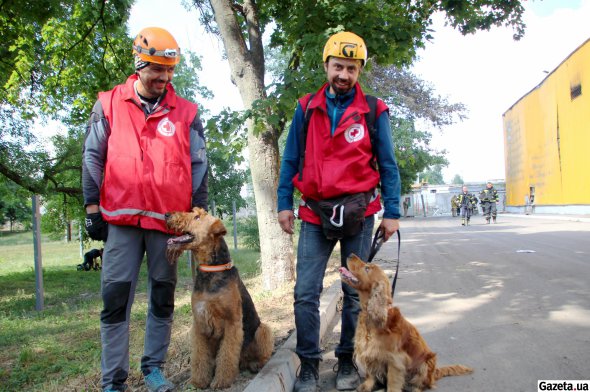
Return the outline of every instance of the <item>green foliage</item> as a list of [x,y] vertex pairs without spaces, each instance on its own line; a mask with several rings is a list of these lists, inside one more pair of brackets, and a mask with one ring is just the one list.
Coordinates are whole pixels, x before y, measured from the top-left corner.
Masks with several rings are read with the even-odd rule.
[[[37,2],[6,2],[2,4],[0,16],[0,34],[11,44],[0,47],[0,81],[3,87],[0,94],[0,173],[32,192],[39,194],[49,194],[53,192],[67,193],[73,196],[80,194],[79,183],[70,183],[69,171],[79,171],[81,137],[83,133],[83,127],[98,92],[108,89],[132,72],[132,61],[129,48],[131,40],[126,33],[126,22],[132,1],[126,0],[113,2],[84,0],[78,1],[45,0]],[[49,119],[58,120],[72,128],[61,145],[52,150],[49,143],[38,136],[38,129],[46,126]]]
[[462,178],[459,174],[456,174],[451,181],[452,184],[456,184],[460,185],[464,184],[464,180]]
[[233,160],[225,157],[225,150],[218,148],[212,148],[208,150],[209,166],[209,202],[215,202],[216,214],[221,218],[231,215],[233,208],[233,201],[236,205],[236,209],[240,209],[246,205],[245,201],[240,194],[240,192],[246,180],[246,170],[236,166]]
[[[432,137],[429,127],[441,128],[462,120],[466,117],[466,109],[462,103],[450,103],[447,99],[437,95],[432,87],[406,69],[395,66],[375,66],[364,75],[365,83],[369,91],[374,93],[385,101],[389,106],[394,145],[402,183],[402,193],[407,193],[419,174],[429,167],[439,167],[439,172],[447,162],[445,157],[446,151],[438,151],[431,148],[430,144]],[[438,177],[431,179],[437,183],[444,183],[440,172]],[[421,129],[417,129],[417,124],[421,124]]]
[[422,173],[420,175],[420,180],[432,185],[437,185],[444,184],[444,181],[442,173],[442,165],[435,165],[430,167]]
[[438,152],[434,151],[429,146],[431,140],[431,136],[428,132],[416,130],[413,122],[403,119],[391,117],[392,127],[394,135],[395,153],[400,173],[401,181],[401,190],[402,194],[409,192],[417,177],[417,174],[421,172],[428,166],[439,164],[448,164],[444,157],[445,151]]
[[0,176],[0,226],[9,221],[11,232],[14,227],[14,224],[18,222],[26,229],[31,227],[32,210],[31,203],[31,195],[12,181]]
[[196,53],[189,51],[183,51],[182,60],[175,69],[173,83],[175,90],[178,95],[195,103],[199,103],[199,112],[202,117],[204,111],[201,102],[205,99],[209,99],[213,98],[213,93],[200,82],[199,76],[198,72],[202,70],[201,63],[201,58]]
[[259,232],[258,221],[256,216],[249,216],[249,217],[238,219],[238,231],[242,240],[242,244],[248,249],[260,251],[260,239]]
[[246,131],[243,125],[248,117],[248,112],[239,112],[226,109],[207,120],[205,132],[207,143],[207,151],[209,163],[209,175],[208,180],[210,204],[215,203],[216,214],[222,218],[231,214],[233,209],[233,202],[236,202],[236,210],[246,206],[246,202],[241,195],[241,190],[245,183],[249,172],[244,164],[245,160],[243,154],[247,142]]
[[[352,31],[364,38],[370,58],[368,69],[375,65],[408,65],[414,59],[417,49],[422,48],[427,40],[431,39],[430,30],[433,14],[439,11],[445,12],[449,22],[464,34],[504,24],[514,27],[517,38],[524,34],[522,19],[523,8],[519,1],[489,0],[469,1],[465,0],[433,2],[381,1],[349,1],[325,0],[321,1],[305,0],[267,1],[258,3],[262,28],[271,22],[274,26],[267,47],[283,66],[282,70],[273,67],[275,83],[268,98],[276,100],[276,114],[288,113],[296,98],[317,88],[326,80],[321,58],[325,42],[331,34],[342,30]],[[278,57],[276,52],[282,53],[282,57]]]

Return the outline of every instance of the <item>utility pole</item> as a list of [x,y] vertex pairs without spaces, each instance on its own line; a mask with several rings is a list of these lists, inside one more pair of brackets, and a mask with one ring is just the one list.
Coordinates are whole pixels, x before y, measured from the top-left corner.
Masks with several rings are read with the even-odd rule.
[[42,263],[41,240],[40,220],[39,195],[32,195],[32,202],[33,226],[34,256],[36,289],[36,310],[39,311],[43,310],[44,306],[44,299],[43,278]]

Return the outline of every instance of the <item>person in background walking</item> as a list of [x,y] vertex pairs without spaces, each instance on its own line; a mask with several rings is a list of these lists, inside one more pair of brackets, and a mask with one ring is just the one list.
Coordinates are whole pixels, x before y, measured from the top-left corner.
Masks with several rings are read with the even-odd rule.
[[453,195],[451,198],[451,208],[452,216],[455,217],[459,215],[459,210],[460,208],[458,202],[458,195]]
[[486,188],[483,189],[480,193],[480,199],[484,216],[488,225],[490,222],[490,216],[495,224],[496,222],[497,210],[497,206],[496,204],[499,200],[499,196],[497,190],[493,186],[492,182],[487,182]]
[[470,220],[472,209],[474,205],[474,195],[468,192],[467,186],[462,186],[462,193],[458,197],[458,203],[460,207],[462,220],[461,221],[463,226],[468,225]]

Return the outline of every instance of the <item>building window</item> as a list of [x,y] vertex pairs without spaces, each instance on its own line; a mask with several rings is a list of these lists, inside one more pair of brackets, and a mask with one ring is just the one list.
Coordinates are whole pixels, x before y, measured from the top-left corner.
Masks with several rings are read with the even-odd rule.
[[573,100],[582,94],[582,89],[581,84],[576,84],[578,85],[571,86],[570,91],[571,100]]

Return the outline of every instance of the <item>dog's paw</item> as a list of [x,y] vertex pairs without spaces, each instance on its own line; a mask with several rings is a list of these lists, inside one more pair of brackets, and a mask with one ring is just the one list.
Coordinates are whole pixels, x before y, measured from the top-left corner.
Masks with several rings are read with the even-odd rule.
[[193,377],[192,379],[191,377],[191,383],[195,388],[200,389],[206,389],[209,385],[209,380],[202,379],[198,379]]
[[359,392],[370,392],[373,390],[373,386],[370,386],[366,384],[368,383],[363,383],[357,387],[356,391]]
[[262,368],[265,365],[261,362],[257,361],[252,361],[247,363],[246,367],[250,372],[255,373],[259,372]]
[[229,380],[227,379],[223,380],[215,378],[214,378],[210,385],[211,388],[214,389],[224,389],[229,388],[232,384],[233,380]]

